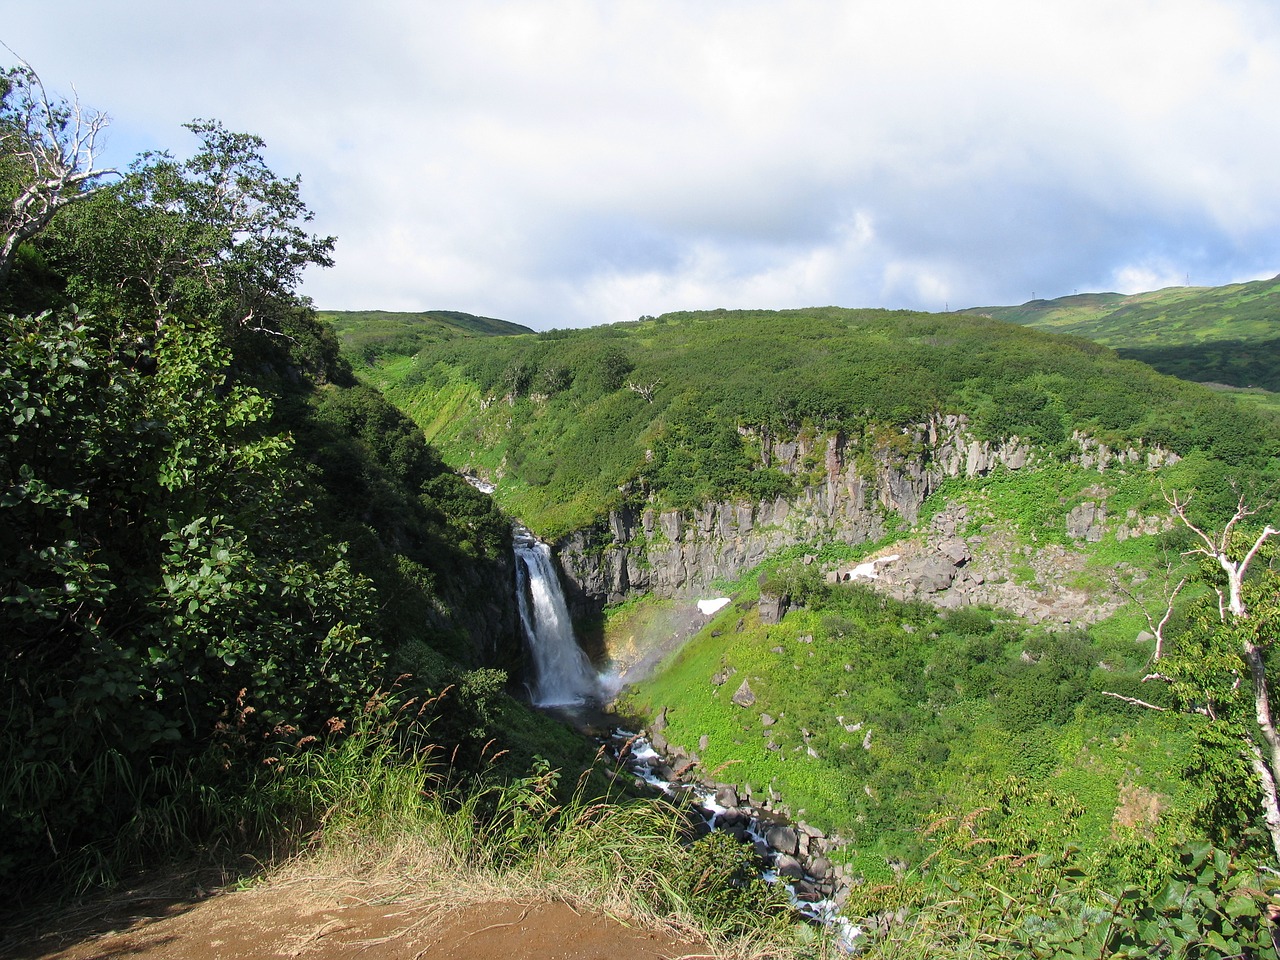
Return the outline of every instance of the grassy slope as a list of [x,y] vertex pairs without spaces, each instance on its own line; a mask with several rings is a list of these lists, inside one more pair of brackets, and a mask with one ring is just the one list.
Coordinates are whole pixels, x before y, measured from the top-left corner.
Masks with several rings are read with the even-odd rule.
[[1126,296],[1114,293],[1082,294],[1050,300],[1036,300],[1017,306],[978,307],[968,311],[1052,331],[1080,336],[1114,347],[1164,346],[1223,340],[1263,341],[1275,338],[1280,317],[1280,277],[1218,287],[1173,287]]
[[[865,448],[938,411],[966,413],[979,436],[991,439],[1016,435],[1058,450],[1077,429],[1111,444],[1153,440],[1182,454],[1210,447],[1221,460],[1242,462],[1266,446],[1266,428],[1201,388],[1164,377],[1080,339],[1055,337],[1005,322],[972,316],[819,308],[787,311],[716,311],[667,315],[651,321],[513,337],[457,339],[423,348],[412,362],[390,357],[379,368],[390,399],[413,416],[452,467],[481,472],[498,483],[498,501],[542,535],[556,536],[589,523],[628,497],[651,495],[660,505],[683,506],[720,497],[767,498],[786,490],[788,479],[760,467],[758,449],[734,428],[766,429],[781,437],[839,432]],[[648,400],[629,387],[653,387]]]
[[[718,424],[770,424],[794,417],[800,427],[876,432],[869,419],[908,422],[930,409],[963,410],[986,436],[1035,434],[1059,441],[1077,427],[1116,440],[1149,437],[1162,430],[1189,458],[1164,479],[1183,489],[1223,473],[1212,453],[1226,431],[1203,428],[1202,414],[1242,427],[1206,390],[1163,378],[1076,339],[1061,339],[982,318],[822,309],[805,311],[680,314],[609,328],[446,344],[385,363],[393,399],[423,426],[449,462],[497,477],[503,504],[547,533],[592,521],[637,475],[645,449],[659,450],[680,428],[688,475],[702,477],[722,463],[689,436],[691,425],[710,435]],[[917,608],[861,609],[857,597],[830,596],[767,628],[751,609],[756,579],[748,577],[724,587],[737,601],[637,692],[634,705],[647,714],[668,705],[671,741],[694,751],[705,734],[704,768],[722,779],[780,790],[797,814],[854,837],[861,870],[884,877],[889,858],[913,855],[920,826],[933,811],[965,812],[989,801],[983,790],[1014,778],[1027,831],[1057,830],[1054,842],[1080,842],[1108,871],[1148,826],[1112,834],[1123,790],[1147,792],[1165,807],[1164,832],[1184,829],[1196,797],[1178,778],[1188,745],[1158,717],[1120,708],[1100,697],[1101,688],[1132,682],[1149,652],[1132,641],[1143,621],[1131,613],[1103,626],[1076,651],[1076,697],[1052,717],[1009,713],[1009,691],[1032,681],[1019,674],[1023,651],[1038,640],[1010,627],[994,645]],[[1028,472],[949,486],[942,496],[971,503],[971,514],[1013,530],[1026,549],[1063,535],[1061,520],[1071,504],[1108,490],[1109,510],[1143,510],[1160,500],[1158,479],[1145,471],[1102,475],[1067,469],[1051,475]],[[1101,580],[1122,564],[1149,571],[1160,564],[1155,538],[1093,544],[1085,579]],[[971,694],[927,676],[956,678],[955,658],[972,660],[985,644],[989,684]],[[650,402],[624,386],[590,379],[610,350],[624,355],[626,381],[656,385]],[[761,699],[750,712],[730,704],[732,692],[748,676]],[[772,750],[767,747],[759,714],[775,717]],[[718,687],[709,678],[729,666],[739,672]]]
[[[319,311],[318,318],[332,326],[339,339],[344,353],[362,377],[378,387],[402,378],[414,353],[427,346],[459,338],[513,335],[531,333],[529,328],[507,321],[451,311],[396,312],[375,311]],[[392,370],[383,370],[385,364],[391,364]]]
[[1121,354],[1151,364],[1163,372],[1191,380],[1280,391],[1280,277],[1212,288],[1175,287],[1127,296],[1111,293],[1077,295],[1050,300],[1036,300],[1017,306],[980,307],[967,311],[1051,331],[1085,337],[1117,349]]
[[[1180,775],[1191,753],[1190,727],[1180,718],[1140,711],[1101,695],[1104,689],[1147,698],[1158,695],[1139,681],[1152,649],[1133,640],[1147,623],[1130,607],[1081,635],[1048,637],[1007,617],[964,613],[943,617],[922,605],[880,600],[845,585],[818,592],[776,626],[761,625],[755,610],[759,573],[795,568],[795,556],[816,549],[820,561],[857,558],[868,549],[829,545],[793,550],[721,589],[735,601],[630,694],[629,707],[649,717],[668,707],[666,738],[699,755],[704,770],[725,781],[778,790],[796,814],[851,839],[855,862],[869,879],[886,880],[889,860],[919,861],[922,825],[944,814],[961,815],[985,805],[1009,782],[1024,794],[1019,815],[1028,831],[1078,846],[1100,874],[1114,873],[1131,846],[1154,834],[1169,842],[1186,833],[1199,795]],[[1106,538],[1095,544],[1074,543],[1059,520],[1069,506],[1107,490],[1109,510],[1145,514],[1160,498],[1159,480],[1145,471],[1095,473],[1061,469],[1042,476],[1026,471],[949,484],[927,504],[965,503],[970,526],[960,534],[974,541],[998,528],[1033,552],[1052,544],[1086,555],[1080,587],[1124,573],[1159,569],[1173,543],[1164,537]],[[1155,798],[1160,821],[1126,823],[1135,797]],[[1133,574],[1135,592],[1156,604],[1163,580]],[[745,678],[758,699],[746,710],[730,699]],[[634,605],[617,616],[623,629],[638,617]],[[1164,479],[1178,485],[1186,479],[1176,468]],[[730,669],[737,671],[718,686],[712,679]]]

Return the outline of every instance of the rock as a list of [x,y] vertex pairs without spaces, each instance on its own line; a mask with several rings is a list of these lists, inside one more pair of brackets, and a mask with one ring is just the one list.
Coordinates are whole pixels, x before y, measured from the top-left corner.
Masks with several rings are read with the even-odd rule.
[[796,881],[802,880],[804,876],[804,869],[800,862],[793,855],[781,854],[775,860],[775,868],[779,876]]
[[1098,542],[1102,539],[1105,529],[1104,523],[1106,517],[1105,508],[1092,501],[1084,501],[1069,513],[1066,520],[1067,533],[1074,539],[1090,542]]
[[938,544],[938,552],[957,566],[963,564],[973,558],[967,544],[959,538],[951,537]]
[[949,588],[956,576],[957,570],[956,564],[939,555],[925,559],[914,579],[919,583],[919,591],[925,594],[941,592]]
[[758,606],[758,614],[761,623],[770,625],[779,623],[785,615],[789,606],[789,597],[784,595],[778,596],[761,593]]
[[705,753],[709,743],[709,737],[705,734],[700,736],[698,743],[698,750]]
[[656,716],[650,726],[650,732],[654,734],[659,733],[665,729],[667,725],[667,708],[664,706],[660,712]]
[[809,872],[812,877],[817,880],[824,880],[831,876],[833,866],[832,861],[825,857],[820,856],[813,859],[810,863],[809,868]]
[[740,804],[740,799],[737,791],[735,787],[731,785],[722,785],[715,791],[715,801],[717,805],[727,808],[731,810],[736,809]]
[[825,834],[821,829],[807,823],[801,822],[798,828],[801,834],[810,841],[822,839],[825,839]]
[[760,717],[761,725],[767,728],[775,724],[777,720],[767,713],[762,713]]
[[749,684],[748,680],[744,679],[732,698],[732,702],[739,706],[744,708],[752,706],[756,702],[756,697]]
[[782,824],[775,824],[768,829],[765,835],[766,842],[771,849],[779,853],[794,857],[798,851],[799,840],[795,828]]
[[714,674],[711,678],[711,683],[717,687],[723,685],[732,676],[737,672],[736,668],[730,666]]

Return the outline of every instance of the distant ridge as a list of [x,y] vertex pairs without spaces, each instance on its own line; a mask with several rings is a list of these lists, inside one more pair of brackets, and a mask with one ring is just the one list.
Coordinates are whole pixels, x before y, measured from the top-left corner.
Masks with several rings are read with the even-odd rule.
[[1048,300],[1036,299],[1020,305],[975,307],[959,312],[986,316],[1047,331],[1083,337],[1116,349],[1123,356],[1144,361],[1162,372],[1193,381],[1280,391],[1280,276],[1268,279],[1214,287],[1172,287],[1128,296],[1116,293],[1085,293]]
[[1071,295],[1049,300],[1037,299],[1017,306],[987,306],[970,308],[959,312],[983,315],[1055,332],[1081,336],[1114,347],[1168,346],[1220,340],[1267,341],[1280,335],[1280,276],[1269,279],[1215,287],[1173,287],[1130,295],[1103,292]]
[[460,338],[521,335],[535,333],[532,329],[509,321],[448,310],[405,312],[371,310],[367,311],[317,311],[320,319],[331,324],[341,343],[345,353],[356,362],[372,363],[386,355],[411,355],[426,346]]

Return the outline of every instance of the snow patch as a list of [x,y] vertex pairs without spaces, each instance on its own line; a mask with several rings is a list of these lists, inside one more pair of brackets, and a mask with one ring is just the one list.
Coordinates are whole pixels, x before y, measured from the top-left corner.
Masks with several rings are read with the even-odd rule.
[[731,602],[729,597],[720,598],[705,600],[698,600],[697,605],[700,612],[706,616],[710,616],[718,611]]
[[887,564],[898,560],[900,556],[895,554],[865,562],[856,566],[849,571],[847,579],[852,580],[863,578],[873,580],[878,579],[879,574],[876,568],[877,564]]

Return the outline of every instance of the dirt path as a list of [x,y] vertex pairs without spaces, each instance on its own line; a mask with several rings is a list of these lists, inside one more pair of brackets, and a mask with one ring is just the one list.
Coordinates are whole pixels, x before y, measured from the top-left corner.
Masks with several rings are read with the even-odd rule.
[[604,916],[579,911],[563,903],[503,901],[453,908],[374,895],[369,900],[290,884],[212,895],[198,901],[140,900],[129,911],[111,916],[68,918],[61,927],[23,945],[0,943],[0,955],[15,960],[256,960],[279,958],[306,960],[564,960],[652,960],[709,956],[704,947],[682,941],[668,933],[642,930]]

